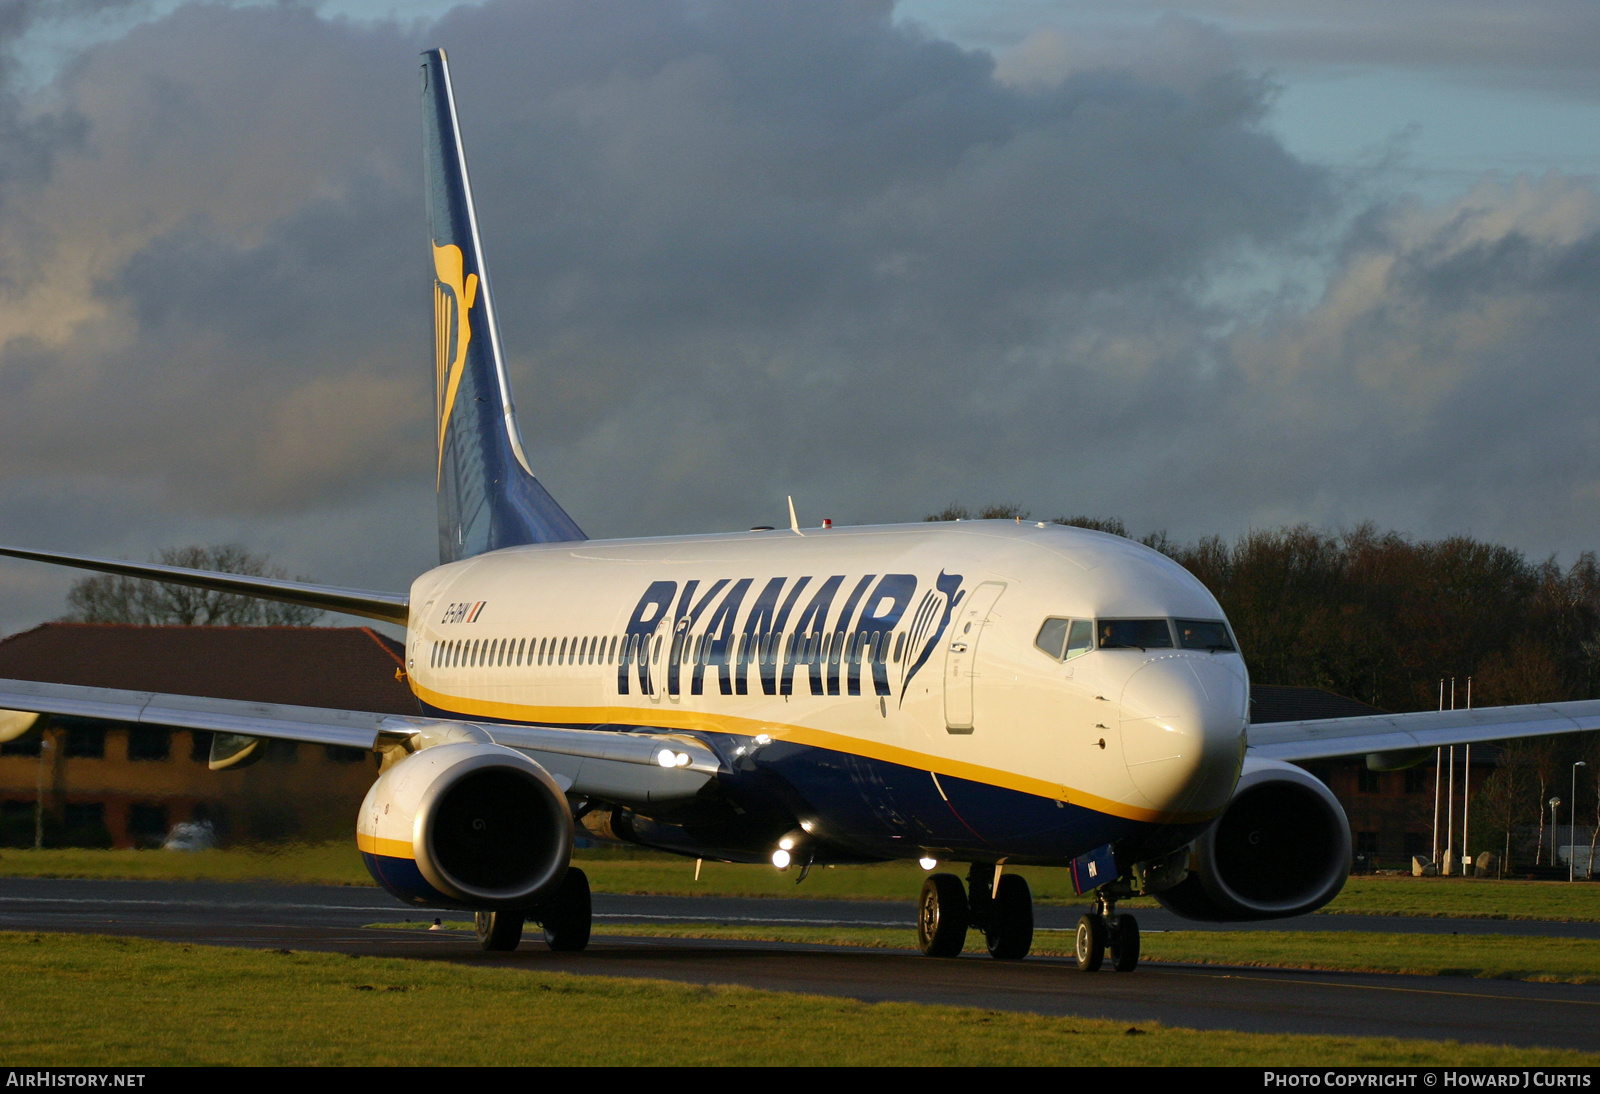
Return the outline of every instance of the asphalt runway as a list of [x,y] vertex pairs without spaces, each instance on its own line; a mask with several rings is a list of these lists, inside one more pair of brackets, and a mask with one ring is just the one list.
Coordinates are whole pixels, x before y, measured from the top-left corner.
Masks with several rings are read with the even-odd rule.
[[[1133,974],[1081,974],[1067,961],[1042,957],[1008,964],[981,957],[933,960],[908,952],[765,943],[651,938],[648,924],[676,922],[818,925],[909,925],[911,903],[791,900],[596,896],[598,922],[642,925],[638,936],[598,938],[583,954],[555,954],[532,936],[513,954],[483,954],[467,932],[422,930],[435,913],[403,906],[375,888],[0,878],[0,929],[107,933],[228,945],[319,950],[591,974],[646,977],[844,996],[870,1001],[938,1003],[1212,1029],[1436,1039],[1600,1050],[1600,986],[1194,966],[1146,962]],[[1329,915],[1260,924],[1265,929],[1366,930],[1544,935],[1600,939],[1600,925],[1507,920],[1453,920]],[[1076,921],[1076,909],[1039,907],[1040,927],[1068,929]],[[1138,912],[1146,931],[1198,926],[1157,912]],[[418,922],[416,931],[366,929],[366,924]]]

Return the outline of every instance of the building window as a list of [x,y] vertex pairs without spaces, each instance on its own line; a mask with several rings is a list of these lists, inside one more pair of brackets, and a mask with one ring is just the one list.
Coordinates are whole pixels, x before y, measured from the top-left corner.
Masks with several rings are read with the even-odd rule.
[[1356,853],[1372,855],[1378,852],[1378,833],[1374,831],[1360,831],[1355,834],[1355,849]]
[[191,730],[191,745],[190,760],[197,763],[209,763],[211,746],[213,734],[209,731]]
[[71,719],[66,722],[66,732],[65,755],[70,758],[104,758],[106,729],[102,723]]
[[358,748],[332,745],[324,746],[326,758],[330,762],[345,764],[359,762],[366,757],[368,751]]
[[274,762],[289,763],[295,762],[298,754],[298,742],[272,738],[265,740],[263,758],[268,761]]
[[1358,788],[1361,793],[1381,793],[1381,773],[1369,770],[1363,763],[1358,772]]
[[135,804],[128,807],[128,833],[136,845],[144,847],[157,846],[164,842],[168,831],[168,815],[166,806],[158,804]]
[[0,806],[0,846],[11,847],[31,847],[34,843],[36,802],[29,800],[7,799]]
[[127,756],[130,761],[162,761],[170,758],[171,744],[171,731],[163,727],[141,726],[130,726],[128,734]]
[[1410,794],[1421,793],[1428,789],[1428,781],[1429,769],[1422,766],[1417,766],[1406,769],[1405,774],[1404,787],[1405,793]]
[[32,731],[17,739],[0,743],[0,756],[39,756],[41,751],[42,732]]
[[112,840],[104,818],[105,811],[103,802],[67,802],[63,809],[63,830],[59,843],[64,846],[89,847],[111,847]]

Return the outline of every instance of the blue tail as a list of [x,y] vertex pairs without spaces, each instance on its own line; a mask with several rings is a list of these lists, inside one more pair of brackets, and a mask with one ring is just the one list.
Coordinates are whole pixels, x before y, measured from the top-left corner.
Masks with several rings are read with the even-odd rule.
[[447,62],[442,49],[423,54],[425,174],[432,243],[438,451],[437,496],[441,564],[519,544],[582,540],[586,536],[533,475],[524,452],[502,354],[498,324],[481,249],[465,159],[460,140]]

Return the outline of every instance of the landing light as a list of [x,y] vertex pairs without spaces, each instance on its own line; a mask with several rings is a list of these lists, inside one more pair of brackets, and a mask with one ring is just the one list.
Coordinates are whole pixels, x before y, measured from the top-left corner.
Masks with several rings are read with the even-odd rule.
[[939,864],[935,858],[927,856],[923,856],[918,860],[921,867],[925,870],[932,870]]
[[795,840],[791,837],[785,837],[779,841],[779,846],[783,851],[788,851],[793,849],[795,845]]
[[791,855],[789,850],[779,848],[773,854],[771,860],[774,866],[781,870],[786,869],[791,864]]

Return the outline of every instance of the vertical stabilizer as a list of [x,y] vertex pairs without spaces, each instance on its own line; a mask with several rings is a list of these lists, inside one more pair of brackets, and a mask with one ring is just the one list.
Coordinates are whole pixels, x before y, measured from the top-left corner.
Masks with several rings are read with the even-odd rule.
[[441,563],[513,545],[586,539],[582,531],[534,477],[524,453],[503,358],[496,314],[482,252],[445,55],[441,49],[424,53],[423,78],[426,197],[430,222],[434,301],[438,509]]

